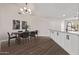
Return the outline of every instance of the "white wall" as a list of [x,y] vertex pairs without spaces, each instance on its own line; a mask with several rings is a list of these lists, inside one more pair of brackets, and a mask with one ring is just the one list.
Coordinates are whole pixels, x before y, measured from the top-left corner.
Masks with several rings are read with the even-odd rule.
[[[36,16],[34,20],[33,18],[33,23],[35,23],[39,26],[37,26],[40,32],[39,35],[41,35],[48,36],[49,34],[49,30],[48,29],[58,30],[61,31],[61,25],[62,21],[66,19],[67,18],[71,18],[77,16],[78,8],[78,6],[79,4],[71,4],[73,3],[68,4],[64,3],[66,4],[57,3],[59,4],[52,3],[48,3],[44,4],[45,3],[41,3],[37,4],[34,4],[35,8],[34,10],[36,14],[33,16]],[[66,14],[65,15],[65,16],[62,15]]]
[[40,17],[39,15],[34,16],[32,15],[34,17],[30,17],[32,18],[31,21],[31,25],[32,29],[38,29],[39,31],[39,36],[49,36],[49,32],[50,34],[49,30],[50,28],[54,30],[61,30],[61,20],[55,21],[58,19],[48,18],[44,17]]
[[[39,31],[39,35],[42,36],[48,36],[49,34],[49,29],[48,31],[49,27],[49,20],[43,17],[40,17],[35,14],[36,15],[27,15],[29,14],[25,15],[20,15],[18,14],[19,8],[22,6],[15,4],[0,4],[0,28],[1,26],[0,31],[0,41],[7,40],[8,39],[7,32],[11,32],[9,33],[14,32],[19,30],[14,30],[12,29],[13,23],[12,22],[14,19],[22,21],[24,20],[27,21],[28,24],[32,30],[38,30]],[[20,30],[22,30],[21,28]],[[32,11],[33,11],[33,10],[32,9]]]
[[[7,33],[7,32],[11,32],[16,31],[18,30],[14,30],[12,29],[13,23],[11,22],[15,19],[16,20],[20,20],[20,21],[24,20],[27,21],[28,24],[30,24],[30,20],[28,19],[30,19],[29,15],[20,15],[18,14],[19,8],[19,6],[14,4],[0,4],[0,41],[3,40],[7,40],[7,36],[8,38]],[[22,30],[21,28],[20,30]],[[27,16],[27,17],[26,18],[26,16]]]

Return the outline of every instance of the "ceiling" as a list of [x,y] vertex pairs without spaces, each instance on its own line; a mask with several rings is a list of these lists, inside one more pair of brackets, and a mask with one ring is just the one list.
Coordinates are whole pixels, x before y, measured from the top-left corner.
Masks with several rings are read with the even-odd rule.
[[41,17],[42,17],[55,18],[53,19],[57,18],[56,19],[58,18],[61,19],[65,18],[69,18],[73,17],[78,16],[78,12],[79,4],[77,3],[34,3],[33,6],[34,4],[34,9],[35,13],[39,15]]
[[[79,4],[79,3],[28,3],[28,8],[29,6],[32,10],[32,16],[36,16],[46,18],[60,19],[71,18],[77,16],[78,16]],[[6,4],[3,3],[1,4],[0,5],[1,6],[9,6],[16,7],[20,8],[21,6],[21,8],[27,5],[24,4],[26,3],[4,3]]]

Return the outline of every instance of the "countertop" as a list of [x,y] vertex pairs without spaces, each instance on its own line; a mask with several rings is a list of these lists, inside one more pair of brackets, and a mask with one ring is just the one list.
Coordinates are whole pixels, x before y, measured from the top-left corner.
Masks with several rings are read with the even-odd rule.
[[79,32],[77,31],[69,31],[67,32],[58,30],[48,29],[52,32],[60,32],[69,34],[78,35],[79,35]]

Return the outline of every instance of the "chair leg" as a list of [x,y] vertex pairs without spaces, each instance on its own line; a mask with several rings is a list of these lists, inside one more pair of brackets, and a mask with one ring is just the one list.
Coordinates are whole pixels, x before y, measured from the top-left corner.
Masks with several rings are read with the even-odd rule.
[[10,37],[8,40],[8,45],[10,48]]
[[27,48],[28,50],[30,46],[29,42],[29,39],[27,39]]
[[21,39],[20,38],[16,38],[16,43],[19,44],[21,43]]
[[38,38],[38,34],[37,33],[36,38]]

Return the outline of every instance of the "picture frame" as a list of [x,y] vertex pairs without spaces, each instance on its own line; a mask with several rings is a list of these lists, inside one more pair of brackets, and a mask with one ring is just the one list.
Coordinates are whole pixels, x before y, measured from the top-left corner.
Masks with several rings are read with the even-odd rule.
[[13,20],[13,29],[20,29],[20,21],[18,20]]
[[22,29],[27,29],[28,25],[27,27],[27,21],[22,21]]

